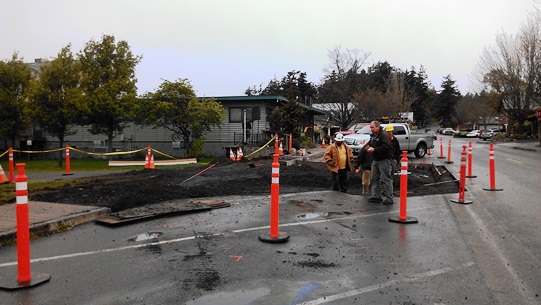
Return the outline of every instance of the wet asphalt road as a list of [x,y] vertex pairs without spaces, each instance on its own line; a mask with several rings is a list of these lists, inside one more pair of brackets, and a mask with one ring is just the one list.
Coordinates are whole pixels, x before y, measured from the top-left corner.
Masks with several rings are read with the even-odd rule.
[[[364,197],[332,192],[324,192],[282,195],[280,201],[280,230],[292,236],[286,244],[270,244],[259,241],[258,236],[268,232],[270,196],[221,198],[231,203],[231,207],[202,213],[166,218],[115,228],[89,223],[69,231],[32,241],[32,271],[51,274],[51,281],[35,288],[16,292],[0,291],[1,304],[42,304],[539,304],[540,278],[539,203],[534,198],[539,195],[539,154],[502,148],[496,151],[497,183],[505,191],[489,192],[482,190],[489,185],[488,170],[488,145],[480,143],[474,147],[474,173],[479,177],[468,181],[466,198],[475,202],[470,205],[449,204],[458,195],[450,194],[408,198],[408,215],[419,220],[418,224],[403,225],[389,222],[388,217],[398,215],[399,205],[385,206],[368,203]],[[5,247],[0,250],[0,269],[3,274],[16,274],[16,247]],[[447,167],[458,177],[460,147],[458,139],[452,156],[455,163]]]

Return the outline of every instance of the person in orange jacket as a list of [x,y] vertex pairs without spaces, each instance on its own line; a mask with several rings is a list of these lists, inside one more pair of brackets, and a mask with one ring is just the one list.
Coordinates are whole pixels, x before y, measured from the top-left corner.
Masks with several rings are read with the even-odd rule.
[[344,142],[344,135],[339,133],[334,137],[334,143],[327,148],[324,155],[324,159],[329,169],[332,173],[333,185],[333,190],[347,193],[348,187],[348,171],[354,171],[354,159],[352,151]]

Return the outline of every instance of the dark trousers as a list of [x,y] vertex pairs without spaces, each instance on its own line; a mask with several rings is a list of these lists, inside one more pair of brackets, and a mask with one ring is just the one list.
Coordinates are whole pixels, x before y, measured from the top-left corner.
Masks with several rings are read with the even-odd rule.
[[348,179],[347,173],[347,169],[339,169],[337,173],[333,171],[332,173],[333,183],[333,190],[345,192],[347,191],[348,187],[347,179]]

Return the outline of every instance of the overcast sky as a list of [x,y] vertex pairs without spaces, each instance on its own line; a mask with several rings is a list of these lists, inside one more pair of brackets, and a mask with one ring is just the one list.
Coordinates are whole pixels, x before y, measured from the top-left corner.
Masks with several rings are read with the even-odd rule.
[[275,77],[280,79],[290,71],[297,70],[307,73],[308,81],[319,85],[324,74],[323,69],[329,65],[328,50],[340,45],[342,49],[356,49],[369,53],[368,66],[383,60],[402,70],[424,66],[431,83],[439,91],[442,78],[450,74],[463,95],[471,90],[472,73],[484,48],[494,44],[496,35],[501,32],[516,34],[530,12],[541,5],[534,0],[329,0],[168,0],[139,1],[135,0],[33,0],[0,0],[0,60],[9,60],[15,51],[28,63],[37,58],[53,59],[63,47],[71,42],[73,53],[79,52],[90,39],[99,41],[103,34],[114,35],[117,40],[126,40],[135,54],[144,56],[137,68],[138,92],[155,91],[163,79],[174,81],[180,78],[190,79],[198,96],[219,96],[242,95],[249,86],[266,84]]

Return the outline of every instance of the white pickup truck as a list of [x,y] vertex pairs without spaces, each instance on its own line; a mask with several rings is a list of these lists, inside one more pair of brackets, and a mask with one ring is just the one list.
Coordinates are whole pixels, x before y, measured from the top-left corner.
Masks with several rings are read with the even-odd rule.
[[[394,128],[393,133],[399,141],[401,151],[415,152],[413,153],[417,158],[421,158],[425,156],[427,152],[427,148],[433,148],[434,146],[433,142],[434,138],[434,134],[412,132],[407,124],[401,123],[390,123]],[[355,134],[345,135],[344,140],[351,149],[354,154],[358,154],[360,150],[371,138],[371,131],[369,125],[367,125],[360,129]],[[382,128],[384,128],[389,124],[381,124]]]

